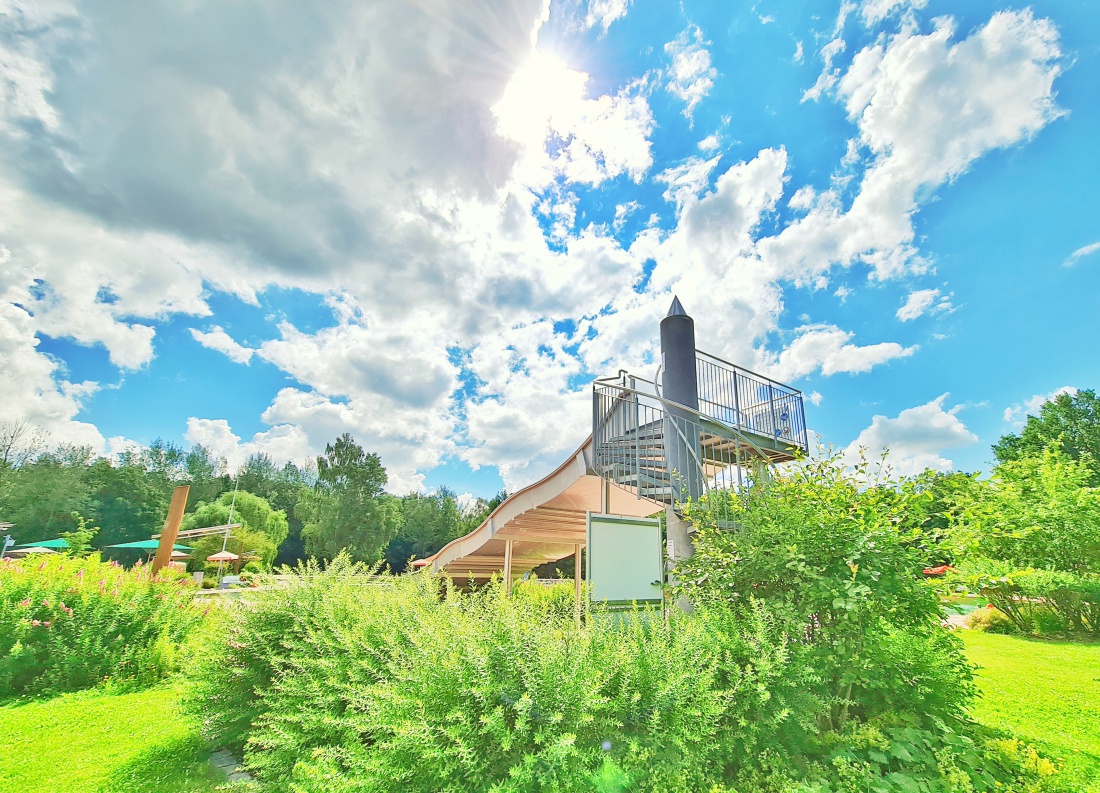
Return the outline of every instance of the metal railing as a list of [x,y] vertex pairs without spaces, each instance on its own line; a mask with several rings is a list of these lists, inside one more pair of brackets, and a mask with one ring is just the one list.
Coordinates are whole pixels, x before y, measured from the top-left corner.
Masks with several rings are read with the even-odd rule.
[[739,430],[797,446],[804,453],[808,452],[808,439],[802,394],[793,388],[703,352],[696,350],[696,370],[698,383],[699,411],[705,415]]

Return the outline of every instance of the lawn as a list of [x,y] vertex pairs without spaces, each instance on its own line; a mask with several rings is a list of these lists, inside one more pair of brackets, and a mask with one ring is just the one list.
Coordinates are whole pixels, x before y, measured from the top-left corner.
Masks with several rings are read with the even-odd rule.
[[209,793],[226,784],[224,774],[208,763],[210,751],[199,736],[195,725],[179,712],[180,688],[164,685],[147,691],[114,695],[90,691],[50,699],[0,707],[0,733],[3,737],[3,759],[0,763],[0,792],[5,793],[136,793],[141,790],[168,793]]
[[1100,793],[1100,645],[1042,641],[965,630],[961,632],[971,662],[978,666],[977,681],[982,695],[972,710],[973,717],[988,727],[1008,731],[1033,744],[1045,754],[1062,762],[1067,776],[1082,793]]

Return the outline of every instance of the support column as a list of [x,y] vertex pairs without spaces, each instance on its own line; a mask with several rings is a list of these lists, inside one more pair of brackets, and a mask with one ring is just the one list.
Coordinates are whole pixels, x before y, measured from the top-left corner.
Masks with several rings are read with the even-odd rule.
[[[670,566],[669,575],[669,583],[675,583],[675,570],[679,562],[689,559],[694,555],[694,548],[690,534],[693,525],[680,515],[671,507],[666,507],[665,511],[666,525],[666,539],[668,562]],[[692,606],[686,597],[681,596],[676,602],[677,607],[686,613],[692,613]]]
[[[697,411],[699,405],[694,323],[684,310],[678,299],[674,298],[668,314],[660,323],[663,393],[664,398],[678,405]],[[704,492],[703,474],[701,470],[698,428],[692,412],[665,405],[664,441],[666,464],[675,501],[697,500]]]
[[581,623],[582,605],[582,556],[581,551],[582,547],[579,543],[574,545],[574,560],[575,600],[575,617],[578,627]]
[[164,567],[169,564],[172,552],[186,508],[186,504],[189,492],[189,485],[181,485],[174,490],[166,520],[163,526],[159,543],[153,563],[152,572],[154,576]]
[[513,541],[507,538],[506,542],[505,555],[504,572],[505,594],[510,597],[512,590],[512,561]]

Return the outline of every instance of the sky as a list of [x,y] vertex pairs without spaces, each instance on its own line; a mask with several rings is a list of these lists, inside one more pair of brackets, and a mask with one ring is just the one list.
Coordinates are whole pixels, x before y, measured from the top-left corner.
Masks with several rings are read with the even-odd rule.
[[659,324],[675,294],[695,320],[699,348],[800,388],[815,436],[848,456],[888,447],[895,470],[990,470],[992,444],[1059,390],[1100,387],[1096,318],[1100,313],[1100,101],[1100,7],[1090,0],[1023,3],[920,0],[774,0],[670,3],[644,0],[413,0],[401,3],[220,0],[0,1],[0,420],[21,420],[105,455],[160,438],[183,445],[202,443],[235,467],[254,452],[302,463],[344,431],[383,460],[393,493],[450,488],[483,497],[524,486],[558,466],[591,432],[591,380],[622,368],[653,377]]

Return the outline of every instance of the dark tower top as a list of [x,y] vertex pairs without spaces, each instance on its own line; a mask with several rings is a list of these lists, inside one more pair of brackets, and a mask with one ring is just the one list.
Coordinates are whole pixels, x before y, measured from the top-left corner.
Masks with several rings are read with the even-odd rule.
[[663,398],[698,410],[698,390],[696,369],[694,321],[685,311],[677,297],[675,296],[667,316],[660,322],[660,329],[663,375]]

